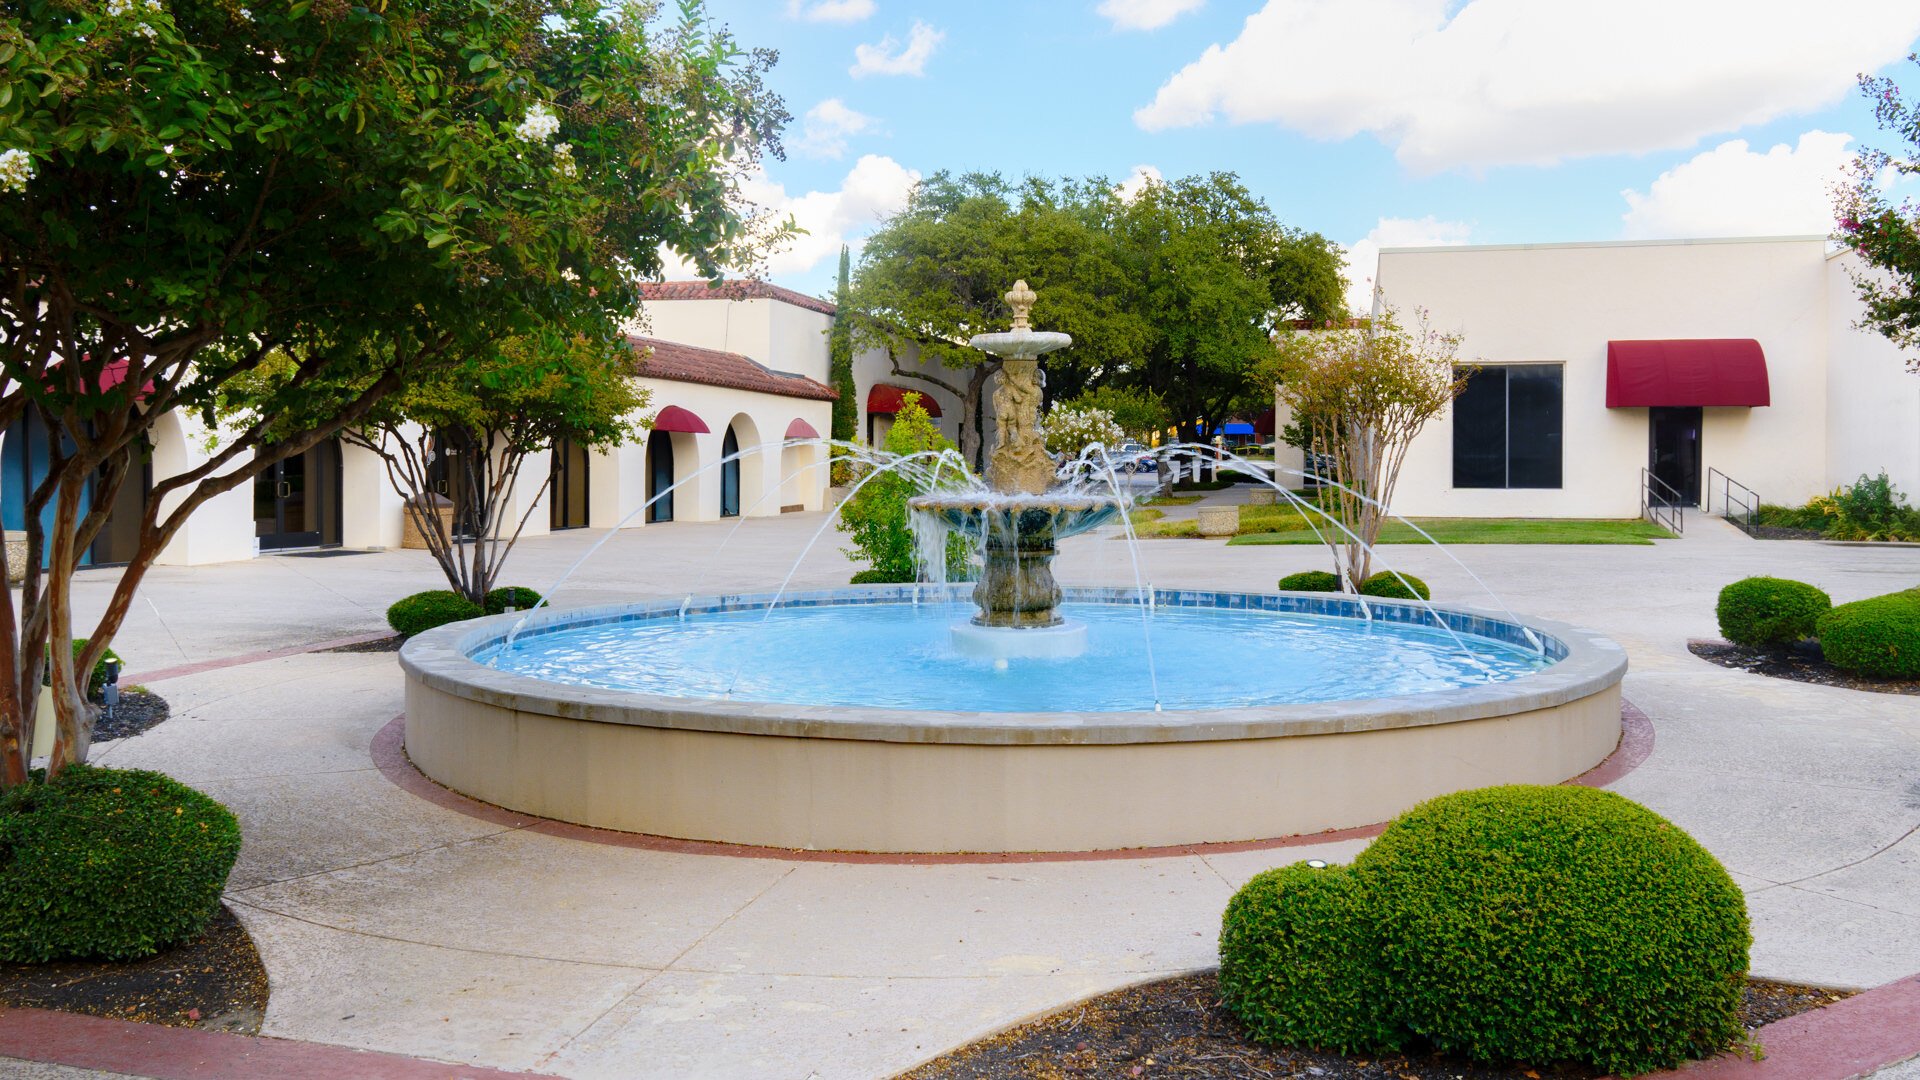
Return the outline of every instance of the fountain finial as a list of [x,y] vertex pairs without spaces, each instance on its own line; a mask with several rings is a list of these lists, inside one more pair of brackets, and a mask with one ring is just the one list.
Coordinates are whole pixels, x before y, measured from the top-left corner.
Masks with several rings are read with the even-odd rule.
[[1016,281],[1013,287],[1004,297],[1013,312],[1012,331],[1017,332],[1030,330],[1029,314],[1038,297],[1024,280],[1024,278]]

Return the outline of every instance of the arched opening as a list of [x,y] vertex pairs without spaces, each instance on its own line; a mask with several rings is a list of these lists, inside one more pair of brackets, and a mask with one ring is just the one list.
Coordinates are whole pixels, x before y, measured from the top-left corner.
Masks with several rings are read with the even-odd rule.
[[327,438],[303,451],[276,462],[255,477],[253,489],[255,535],[262,551],[340,544],[341,540],[341,476],[339,439]]
[[550,482],[548,495],[550,510],[550,529],[555,530],[582,528],[589,524],[590,504],[590,468],[588,451],[570,439],[557,439],[551,450]]
[[674,516],[672,487],[675,481],[674,447],[672,434],[657,427],[648,436],[646,448],[647,482],[646,493],[649,501],[645,518],[648,523],[671,522]]
[[739,458],[740,444],[735,427],[729,426],[723,438],[722,449],[722,463],[720,473],[720,507],[719,512],[721,517],[738,517],[741,511],[741,462]]
[[751,416],[743,412],[735,415],[729,423],[722,456],[738,455],[733,464],[732,474],[736,482],[737,496],[730,512],[727,508],[723,493],[721,516],[737,516],[741,514],[759,516],[774,513],[775,509],[764,496],[767,492],[765,476],[770,464],[759,427]]
[[[46,480],[52,451],[51,434],[37,411],[29,410],[8,427],[0,443],[0,527],[10,534],[26,530],[27,502],[34,488]],[[151,454],[142,448],[136,465],[117,491],[107,521],[80,560],[82,566],[130,562],[137,550],[140,523],[152,484]],[[51,498],[38,515],[46,547],[42,560],[50,553],[51,535],[56,511]],[[83,500],[91,510],[106,493],[92,477],[83,488]]]

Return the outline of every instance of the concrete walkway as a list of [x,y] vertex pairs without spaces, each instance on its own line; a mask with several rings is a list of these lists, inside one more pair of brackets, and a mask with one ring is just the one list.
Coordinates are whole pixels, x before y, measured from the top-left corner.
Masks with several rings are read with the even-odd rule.
[[[1219,913],[1236,886],[1265,867],[1308,857],[1349,860],[1361,842],[1225,855],[1006,865],[864,865],[687,855],[580,842],[490,823],[415,798],[373,768],[368,744],[403,707],[392,656],[312,653],[158,682],[176,717],[148,734],[102,748],[104,764],[160,768],[219,797],[241,816],[247,842],[228,888],[273,977],[266,1034],[570,1077],[881,1077],[1031,1014],[1117,985],[1213,964]],[[1920,707],[1913,699],[1794,684],[1717,668],[1686,653],[1686,638],[1714,635],[1713,597],[1721,584],[1752,572],[1810,579],[1842,601],[1920,584],[1920,551],[1761,541],[1690,522],[1688,538],[1644,547],[1466,547],[1456,553],[1516,610],[1589,625],[1615,636],[1633,656],[1626,692],[1656,725],[1654,756],[1614,788],[1673,818],[1722,858],[1750,895],[1756,974],[1826,984],[1870,987],[1920,970]],[[375,630],[390,600],[439,583],[424,553],[388,552],[156,571],[117,645],[132,673]],[[555,597],[562,606],[637,597],[776,588],[791,568],[795,586],[844,584],[848,568],[831,528],[794,567],[825,518],[797,515],[745,524],[650,527],[617,535]],[[1316,548],[1234,547],[1207,541],[1148,541],[1139,556],[1155,584],[1257,588],[1326,560]],[[1132,581],[1127,545],[1099,534],[1070,540],[1058,570],[1067,583]],[[526,542],[512,561],[512,580],[545,588],[598,537],[579,533]],[[1389,548],[1394,563],[1429,580],[1441,600],[1488,604],[1468,573],[1431,548]],[[103,602],[111,571],[90,572],[82,601]]]

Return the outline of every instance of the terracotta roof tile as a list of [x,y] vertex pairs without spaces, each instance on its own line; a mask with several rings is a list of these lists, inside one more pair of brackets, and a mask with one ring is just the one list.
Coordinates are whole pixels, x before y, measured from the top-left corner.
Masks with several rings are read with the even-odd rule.
[[773,299],[830,316],[837,310],[833,304],[789,289],[764,282],[749,280],[726,281],[715,287],[702,280],[656,283],[643,283],[639,289],[643,300]]
[[636,363],[636,373],[645,377],[693,383],[814,400],[835,400],[839,396],[834,389],[804,376],[772,370],[743,355],[642,336],[628,336],[635,350],[647,353]]

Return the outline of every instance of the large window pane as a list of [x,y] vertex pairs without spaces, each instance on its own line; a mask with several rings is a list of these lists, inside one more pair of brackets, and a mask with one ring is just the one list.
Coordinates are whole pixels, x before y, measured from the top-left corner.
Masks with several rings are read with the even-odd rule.
[[1468,378],[1465,390],[1453,403],[1453,485],[1457,488],[1500,488],[1506,486],[1507,400],[1507,378],[1505,368],[1492,367],[1475,370]]
[[1507,367],[1508,468],[1507,485],[1512,488],[1560,488],[1562,483],[1562,369],[1559,365],[1518,365]]

